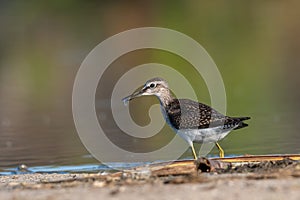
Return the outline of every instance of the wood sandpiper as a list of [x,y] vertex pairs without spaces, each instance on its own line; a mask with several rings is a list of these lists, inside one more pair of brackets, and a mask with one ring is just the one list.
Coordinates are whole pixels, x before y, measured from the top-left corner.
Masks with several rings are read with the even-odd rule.
[[188,143],[192,150],[194,159],[197,159],[197,155],[195,151],[193,143],[214,143],[219,150],[219,156],[224,158],[224,152],[218,142],[231,132],[230,131],[242,128],[249,125],[242,121],[250,119],[250,117],[233,117],[225,116],[209,106],[189,99],[178,99],[173,97],[166,81],[161,78],[154,78],[149,80],[138,90],[129,96],[122,99],[125,105],[129,101],[137,97],[148,95],[155,95],[159,100],[162,113],[168,125],[180,136]]

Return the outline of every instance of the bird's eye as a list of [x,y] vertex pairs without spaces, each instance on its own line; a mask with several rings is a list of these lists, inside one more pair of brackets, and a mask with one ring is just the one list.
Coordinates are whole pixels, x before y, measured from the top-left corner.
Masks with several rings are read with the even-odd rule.
[[152,83],[148,86],[152,89],[155,88],[156,84]]

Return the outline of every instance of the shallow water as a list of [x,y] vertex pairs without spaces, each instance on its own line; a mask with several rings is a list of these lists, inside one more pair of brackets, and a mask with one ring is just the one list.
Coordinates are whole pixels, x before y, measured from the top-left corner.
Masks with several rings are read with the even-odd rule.
[[57,173],[61,174],[70,173],[106,173],[113,172],[117,170],[128,169],[134,167],[141,166],[146,164],[148,163],[108,163],[109,167],[107,165],[99,164],[90,164],[78,165],[52,166],[40,166],[28,167],[25,165],[21,165],[17,167],[7,168],[0,168],[0,175],[14,175],[21,174],[42,173]]
[[[2,121],[1,131],[0,162],[1,174],[13,174],[22,173],[17,168],[24,163],[27,166],[29,171],[25,171],[26,173],[31,172],[63,173],[88,171],[89,172],[96,172],[110,169],[92,157],[82,144],[72,124],[72,120],[65,120],[63,124],[55,122],[62,117],[51,116],[46,124],[40,123],[35,127],[31,127],[22,123],[22,126],[11,123],[6,124]],[[278,118],[253,116],[249,123],[249,127],[233,132],[219,143],[225,151],[225,156],[232,155],[255,154],[283,154],[290,153],[294,154],[300,152],[300,137],[298,133],[298,124],[294,123],[292,127],[285,123],[278,123],[278,120],[291,121],[296,119],[290,115],[278,115]],[[174,134],[166,125],[160,135],[154,141],[155,145],[146,146],[150,142],[145,141],[136,144],[136,140],[131,140],[124,136],[124,133],[117,130],[112,134],[112,139],[126,149],[133,150],[140,152],[158,148],[163,145],[173,138]],[[179,159],[192,158],[191,150],[187,149]],[[208,156],[218,156],[218,151],[214,147]],[[121,167],[131,166],[131,163],[117,163]],[[26,119],[30,121],[35,121],[38,117],[28,118]],[[199,150],[200,144],[195,146]]]
[[[19,165],[16,167],[0,167],[0,175],[16,175],[21,174],[44,173],[49,173],[47,174],[56,173],[60,174],[75,173],[95,173],[102,174],[115,172],[119,170],[122,170],[131,169],[135,167],[144,166],[148,166],[146,165],[164,162],[171,162],[173,161],[158,160],[157,161],[151,162],[114,162],[102,164],[96,163],[76,165],[50,165],[36,166],[32,166],[30,167],[24,164]],[[235,157],[238,155],[229,155],[226,157]],[[193,160],[193,159],[194,158],[190,157],[189,158],[185,158],[184,160],[188,159]],[[211,158],[218,156],[207,156]]]

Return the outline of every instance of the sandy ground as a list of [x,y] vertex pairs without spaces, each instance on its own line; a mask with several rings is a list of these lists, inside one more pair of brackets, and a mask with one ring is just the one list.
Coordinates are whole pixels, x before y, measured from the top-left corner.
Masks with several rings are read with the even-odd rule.
[[90,199],[150,199],[211,199],[219,200],[232,199],[271,199],[275,200],[286,199],[300,199],[300,178],[295,178],[289,177],[277,179],[273,179],[251,180],[244,177],[234,177],[236,178],[222,177],[218,178],[214,177],[214,181],[203,183],[168,184],[160,182],[153,184],[127,185],[102,187],[101,184],[84,184],[73,186],[66,186],[62,187],[58,186],[54,187],[28,188],[13,188],[13,184],[6,186],[2,185],[0,193],[0,199],[11,199],[15,200],[20,199],[28,200],[35,199],[45,199],[50,200],[71,199],[75,200]]
[[150,176],[124,176],[124,173],[118,173],[105,175],[101,174],[28,174],[4,176],[0,176],[0,199],[22,200],[43,199],[51,200],[70,199],[74,200],[91,199],[130,199],[134,200],[147,199],[198,199],[212,199],[216,200],[239,199],[269,199],[275,200],[288,199],[300,200],[300,162],[289,163],[289,161],[287,165],[272,163],[267,163],[260,165],[249,165],[245,167],[234,168],[225,172],[220,172],[198,173],[172,176],[172,175],[156,177]]

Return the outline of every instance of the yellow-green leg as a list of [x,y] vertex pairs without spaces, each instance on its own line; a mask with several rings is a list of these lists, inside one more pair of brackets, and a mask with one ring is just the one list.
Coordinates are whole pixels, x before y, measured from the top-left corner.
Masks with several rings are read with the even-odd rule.
[[220,158],[224,158],[224,151],[218,143],[217,142],[215,143],[217,147],[219,150],[219,154]]
[[193,153],[194,159],[197,160],[197,155],[195,151],[193,143],[190,144],[192,145],[190,145]]

